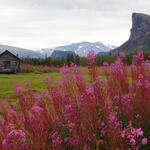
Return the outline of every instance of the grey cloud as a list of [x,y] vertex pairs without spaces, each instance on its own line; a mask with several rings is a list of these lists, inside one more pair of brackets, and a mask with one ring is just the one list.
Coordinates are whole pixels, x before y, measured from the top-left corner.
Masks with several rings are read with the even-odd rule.
[[150,14],[150,8],[149,10],[150,1],[146,0],[0,0],[0,29],[1,33],[0,38],[0,44],[9,44],[23,47],[32,48],[37,48],[53,46],[57,46],[57,44],[62,44],[66,41],[74,42],[79,41],[87,40],[92,41],[99,41],[101,40],[109,44],[113,44],[118,45],[125,41],[129,36],[130,29],[131,25],[131,15],[133,11],[137,12],[141,12]]
[[134,5],[138,4],[137,3],[137,0],[10,0],[1,0],[1,4],[2,3],[9,6],[16,7],[26,8],[49,9],[68,9],[66,10],[73,9],[81,9],[92,10],[109,11],[115,11],[119,10],[128,9]]

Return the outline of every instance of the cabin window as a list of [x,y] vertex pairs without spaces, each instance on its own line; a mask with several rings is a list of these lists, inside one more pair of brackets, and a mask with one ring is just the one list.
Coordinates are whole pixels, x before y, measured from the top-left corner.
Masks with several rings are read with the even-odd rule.
[[4,67],[5,69],[9,69],[11,65],[10,66],[10,61],[4,61]]

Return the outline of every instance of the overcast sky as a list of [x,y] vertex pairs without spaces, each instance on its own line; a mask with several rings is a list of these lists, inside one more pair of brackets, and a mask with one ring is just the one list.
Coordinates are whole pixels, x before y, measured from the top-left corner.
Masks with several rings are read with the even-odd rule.
[[130,30],[132,24],[131,19],[132,12],[136,12],[150,14],[150,0],[0,0],[0,44],[4,44],[26,48],[31,49],[38,49],[43,48],[52,47],[83,41],[87,41],[92,42],[101,41],[109,44],[118,46],[124,42],[129,38]]

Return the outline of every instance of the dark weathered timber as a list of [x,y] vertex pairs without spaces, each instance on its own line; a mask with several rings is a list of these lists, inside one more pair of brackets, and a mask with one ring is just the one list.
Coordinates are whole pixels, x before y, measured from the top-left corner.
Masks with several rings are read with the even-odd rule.
[[16,73],[20,71],[21,58],[20,60],[18,57],[11,53],[7,50],[1,54],[0,55],[0,73]]

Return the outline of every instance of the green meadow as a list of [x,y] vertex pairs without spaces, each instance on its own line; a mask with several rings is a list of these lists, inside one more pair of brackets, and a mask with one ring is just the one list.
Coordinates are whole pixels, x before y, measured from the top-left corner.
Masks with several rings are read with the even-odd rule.
[[15,96],[13,88],[13,83],[17,83],[22,86],[24,86],[25,81],[26,82],[30,82],[35,92],[36,91],[40,89],[44,89],[46,88],[46,84],[45,86],[43,79],[44,79],[44,76],[49,75],[52,81],[53,81],[59,78],[60,76],[60,74],[58,73],[45,73],[41,74],[29,73],[20,73],[18,74],[0,74],[0,98],[4,98],[8,95],[12,97],[13,98]]
[[[13,85],[14,83],[18,83],[19,85],[24,86],[25,81],[26,82],[29,82],[31,85],[34,91],[37,91],[41,89],[45,89],[46,87],[46,86],[43,80],[44,80],[44,76],[48,75],[50,78],[52,82],[56,80],[61,78],[60,73],[43,73],[39,74],[33,73],[20,73],[16,74],[0,74],[0,99],[4,99],[5,97],[9,95],[10,96],[14,99],[15,98],[15,94],[13,89]],[[83,76],[86,81],[90,81],[89,76],[86,74],[83,75]]]
[[[51,81],[53,82],[58,79],[62,80],[61,79],[61,76],[59,72],[41,73],[36,73],[32,72],[34,73],[27,73],[9,74],[0,74],[0,99],[3,99],[7,97],[5,96],[11,96],[12,99],[15,99],[16,97],[13,88],[13,84],[16,83],[17,83],[23,87],[24,87],[24,83],[28,82],[30,83],[32,87],[35,92],[39,90],[45,89],[46,87],[45,83],[44,82],[44,76],[48,75],[49,76]],[[80,73],[87,82],[90,82],[90,78],[88,72],[88,68],[86,67],[79,67],[79,69]],[[103,67],[99,67],[98,69],[99,75],[103,78],[105,78],[104,72],[104,68]],[[131,82],[131,78],[129,74],[129,82]],[[129,71],[129,67],[127,67],[128,73]]]

